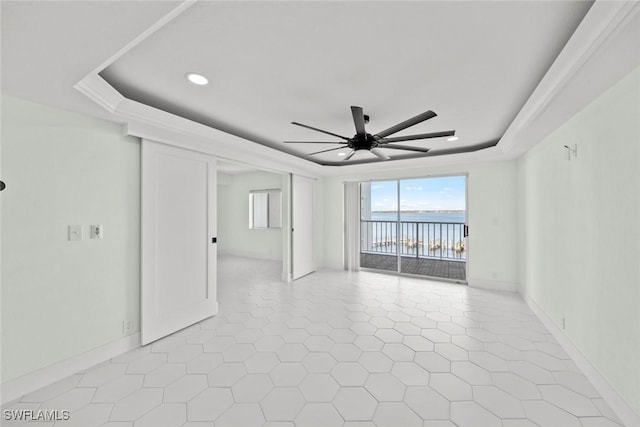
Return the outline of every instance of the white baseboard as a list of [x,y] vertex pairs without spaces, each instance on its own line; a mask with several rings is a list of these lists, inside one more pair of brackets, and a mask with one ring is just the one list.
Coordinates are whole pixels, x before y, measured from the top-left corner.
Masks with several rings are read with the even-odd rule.
[[539,306],[526,294],[522,294],[523,299],[566,352],[573,360],[576,365],[584,374],[623,423],[627,427],[640,427],[640,417],[618,393],[570,340],[567,336]]
[[248,251],[242,250],[225,250],[224,253],[220,253],[220,255],[237,257],[255,259],[270,261],[282,261],[282,254],[268,254],[257,252]]
[[485,279],[477,279],[469,278],[468,285],[471,287],[492,290],[501,291],[518,292],[518,284],[516,283]]
[[111,342],[99,347],[53,364],[20,377],[2,383],[0,400],[3,405],[25,395],[65,378],[78,372],[89,368],[135,348],[140,347],[140,333],[136,333]]

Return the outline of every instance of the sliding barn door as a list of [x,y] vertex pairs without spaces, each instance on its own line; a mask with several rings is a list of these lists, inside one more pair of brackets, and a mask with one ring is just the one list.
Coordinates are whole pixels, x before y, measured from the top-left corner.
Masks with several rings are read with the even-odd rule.
[[216,165],[213,157],[200,153],[150,141],[142,140],[142,240],[141,336],[143,345],[163,337],[211,316],[217,313],[216,280]]
[[313,252],[313,227],[314,223],[313,216],[314,180],[302,176],[292,175],[292,195],[291,199],[292,213],[292,277],[294,280],[315,271]]

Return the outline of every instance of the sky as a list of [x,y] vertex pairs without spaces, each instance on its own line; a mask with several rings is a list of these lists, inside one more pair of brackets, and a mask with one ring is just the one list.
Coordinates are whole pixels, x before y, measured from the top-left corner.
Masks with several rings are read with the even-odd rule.
[[[465,210],[465,176],[451,176],[447,177],[408,179],[400,180],[400,207],[402,211],[411,210]],[[371,184],[372,211],[397,210],[397,181],[374,181],[366,184]]]

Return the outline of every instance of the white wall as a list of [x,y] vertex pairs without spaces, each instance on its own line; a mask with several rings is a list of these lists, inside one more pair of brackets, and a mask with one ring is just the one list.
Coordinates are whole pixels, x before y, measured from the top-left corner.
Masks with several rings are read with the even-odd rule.
[[516,161],[506,161],[482,164],[472,164],[460,166],[445,166],[378,173],[330,178],[325,181],[324,217],[325,221],[324,250],[325,264],[332,268],[342,268],[344,259],[343,222],[343,182],[416,177],[424,177],[430,175],[468,174],[468,212],[470,233],[469,240],[469,284],[473,286],[504,290],[517,290],[518,273],[517,266],[516,211],[517,207],[516,192]]
[[282,229],[249,229],[249,190],[281,189],[283,178],[281,174],[259,171],[247,173],[231,174],[218,173],[218,250],[221,255],[226,254],[245,257],[274,260],[282,260],[283,252],[283,236]]
[[[518,175],[520,238],[520,278],[523,294],[531,299],[554,321],[560,326],[562,316],[566,318],[566,336],[625,400],[636,413],[640,413],[640,163],[640,69],[636,69],[546,138],[518,161]],[[568,161],[565,145],[573,147],[575,143],[578,149],[578,158]]]
[[[123,337],[122,320],[132,320],[131,334],[139,330],[140,145],[136,138],[122,136],[122,126],[12,98],[2,97],[2,178],[8,185],[2,193],[2,237],[2,383]],[[67,241],[67,225],[81,224],[85,235],[82,241]],[[103,224],[105,237],[101,240],[88,240],[89,224]]]

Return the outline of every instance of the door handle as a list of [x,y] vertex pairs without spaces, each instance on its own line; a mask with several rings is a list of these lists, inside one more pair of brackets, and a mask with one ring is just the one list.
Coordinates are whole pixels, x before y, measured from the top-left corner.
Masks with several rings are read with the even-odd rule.
[[217,237],[212,237],[211,239],[211,243],[213,244],[217,243]]

